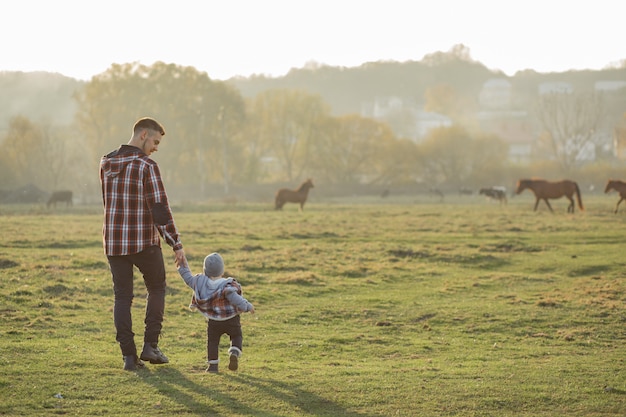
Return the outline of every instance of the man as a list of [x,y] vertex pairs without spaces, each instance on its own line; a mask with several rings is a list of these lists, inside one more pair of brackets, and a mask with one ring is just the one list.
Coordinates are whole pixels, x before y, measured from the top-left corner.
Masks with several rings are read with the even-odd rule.
[[[131,138],[127,145],[122,145],[116,150],[103,157],[100,163],[100,178],[104,208],[103,241],[113,280],[115,300],[114,307],[114,322],[116,329],[116,339],[122,351],[125,370],[135,370],[144,366],[144,360],[154,364],[168,363],[168,359],[158,347],[164,313],[166,278],[160,235],[174,251],[176,262],[186,262],[182,244],[175,225],[157,163],[148,157],[157,151],[165,132],[162,126],[153,118],[142,118],[135,123]],[[135,265],[141,272],[148,292],[145,316],[144,348],[138,358],[132,327],[131,308],[133,297],[133,271]]]

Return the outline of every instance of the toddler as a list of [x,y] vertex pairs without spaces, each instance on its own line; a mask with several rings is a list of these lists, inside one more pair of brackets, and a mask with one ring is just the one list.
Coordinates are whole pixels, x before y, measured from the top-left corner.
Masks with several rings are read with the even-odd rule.
[[224,278],[224,263],[222,257],[217,253],[210,253],[204,260],[203,274],[193,275],[185,261],[177,264],[179,273],[187,285],[194,290],[190,306],[191,309],[201,312],[207,320],[207,351],[208,365],[207,372],[218,373],[219,355],[219,343],[222,335],[226,334],[230,337],[229,360],[229,369],[233,371],[238,370],[238,361],[242,354],[242,343],[243,339],[240,318],[240,312],[255,312],[254,306],[243,297],[241,286],[233,277]]

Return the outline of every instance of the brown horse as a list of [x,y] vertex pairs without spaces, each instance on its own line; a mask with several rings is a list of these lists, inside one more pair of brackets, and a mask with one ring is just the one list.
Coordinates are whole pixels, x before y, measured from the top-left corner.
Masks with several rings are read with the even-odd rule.
[[56,207],[57,202],[65,202],[67,207],[73,205],[73,195],[72,191],[66,190],[62,191],[54,191],[47,202],[48,209],[52,205]]
[[500,203],[500,205],[507,205],[507,200],[506,193],[504,189],[499,187],[493,187],[489,188],[481,188],[479,191],[479,195],[483,195],[494,200],[498,200]]
[[275,197],[275,209],[277,210],[282,209],[285,203],[289,202],[296,203],[300,203],[300,211],[302,211],[305,203],[307,199],[309,190],[314,187],[312,180],[309,178],[300,185],[296,190],[292,190],[285,188],[280,189],[276,192]]
[[617,213],[619,205],[622,201],[626,199],[626,182],[619,180],[613,180],[609,179],[605,188],[605,194],[612,190],[614,190],[618,192],[620,196],[620,200],[617,202],[614,213]]
[[565,196],[571,201],[567,211],[573,213],[575,205],[573,195],[576,194],[578,205],[581,211],[584,210],[581,197],[580,190],[576,182],[568,180],[564,180],[556,182],[552,182],[541,179],[522,179],[517,182],[516,194],[519,194],[526,189],[530,189],[535,195],[536,199],[534,210],[535,212],[540,201],[543,199],[552,213],[553,210],[547,199],[557,199]]

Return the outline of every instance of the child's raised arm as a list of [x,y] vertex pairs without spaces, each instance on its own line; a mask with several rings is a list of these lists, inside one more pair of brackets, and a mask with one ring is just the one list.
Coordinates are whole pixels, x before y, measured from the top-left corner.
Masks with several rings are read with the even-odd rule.
[[177,265],[177,269],[179,274],[186,284],[188,286],[193,289],[194,287],[195,289],[195,281],[196,277],[193,274],[189,268],[187,263],[185,261],[185,265]]

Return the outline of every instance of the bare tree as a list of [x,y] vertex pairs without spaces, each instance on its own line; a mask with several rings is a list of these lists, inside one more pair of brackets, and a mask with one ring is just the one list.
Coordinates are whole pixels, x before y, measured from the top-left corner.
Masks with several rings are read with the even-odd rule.
[[605,116],[604,99],[603,95],[597,92],[567,93],[553,92],[541,96],[538,102],[537,111],[538,119],[544,131],[543,142],[551,157],[560,163],[565,170],[570,170],[583,161],[593,159],[596,146],[600,144],[602,137],[598,135],[599,128]]
[[72,146],[71,129],[55,127],[49,122],[34,122],[23,116],[15,116],[10,121],[9,130],[0,148],[0,160],[2,179],[0,186],[33,184],[40,188],[50,190],[70,186],[74,181],[71,174],[79,162],[79,146]]
[[301,90],[273,89],[258,94],[253,103],[253,118],[259,122],[259,132],[270,156],[276,158],[281,169],[281,176],[291,182],[297,178],[301,178],[310,170],[311,160],[311,149],[320,127],[331,112],[328,106],[319,95],[313,95]]

